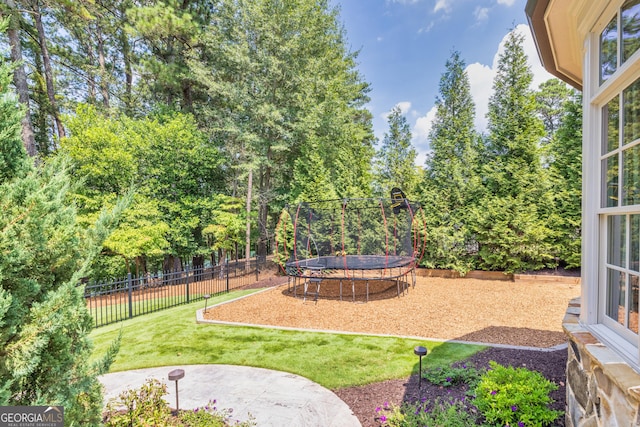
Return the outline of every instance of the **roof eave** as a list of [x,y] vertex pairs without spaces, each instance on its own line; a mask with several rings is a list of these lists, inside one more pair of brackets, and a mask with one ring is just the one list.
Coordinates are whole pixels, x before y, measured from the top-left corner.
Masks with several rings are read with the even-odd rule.
[[548,72],[569,84],[579,90],[582,90],[582,81],[578,80],[574,77],[563,72],[557,63],[553,51],[545,18],[545,14],[551,0],[528,0],[525,7],[525,11],[527,18],[541,63]]

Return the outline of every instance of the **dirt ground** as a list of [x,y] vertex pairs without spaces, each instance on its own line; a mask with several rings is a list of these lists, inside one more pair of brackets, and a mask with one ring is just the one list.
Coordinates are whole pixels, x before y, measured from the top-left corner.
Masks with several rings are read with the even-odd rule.
[[415,337],[548,348],[566,342],[561,325],[569,300],[579,295],[581,287],[572,280],[564,282],[546,282],[534,280],[509,281],[418,277],[415,286],[402,287],[399,296],[396,282],[369,282],[369,301],[367,302],[365,282],[355,282],[355,295],[350,282],[343,282],[341,301],[339,282],[322,281],[318,298],[315,302],[315,286],[310,286],[306,301],[302,299],[303,287],[299,283],[294,293],[293,283],[272,286],[267,291],[230,303],[210,308],[206,314],[206,319],[252,324]]

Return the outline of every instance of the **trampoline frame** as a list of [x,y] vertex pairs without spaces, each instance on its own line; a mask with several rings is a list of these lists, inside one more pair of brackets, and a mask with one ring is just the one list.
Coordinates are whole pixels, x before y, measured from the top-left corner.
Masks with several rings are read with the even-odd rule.
[[[339,299],[343,301],[343,283],[346,281],[351,283],[352,302],[355,302],[356,284],[364,283],[366,290],[366,301],[369,302],[369,281],[395,281],[397,290],[397,296],[403,295],[411,286],[415,287],[416,281],[416,274],[415,270],[418,259],[422,258],[425,248],[425,242],[422,238],[422,247],[418,248],[418,233],[413,233],[413,251],[411,255],[389,255],[389,234],[385,234],[385,255],[365,254],[347,255],[345,251],[344,237],[345,233],[345,210],[350,200],[339,200],[342,206],[341,225],[340,229],[341,235],[342,251],[332,255],[320,255],[308,258],[297,259],[296,241],[294,237],[292,257],[284,266],[284,271],[289,276],[288,287],[290,293],[293,285],[293,293],[296,298],[299,285],[303,287],[303,298],[305,302],[310,289],[315,287],[315,293],[314,302],[318,300],[321,285],[324,280],[334,280],[339,281]],[[387,227],[387,221],[383,199],[355,199],[361,202],[367,200],[380,206],[386,231]],[[411,201],[404,199],[400,202],[408,210],[412,224],[415,216]],[[294,218],[292,217],[295,236],[298,223],[298,218],[302,204],[298,204]],[[395,210],[400,203],[392,198],[391,207]],[[408,231],[413,232],[413,225],[410,225]],[[420,204],[413,204],[420,209]],[[423,224],[424,230],[427,225]],[[321,201],[324,203],[332,201]]]

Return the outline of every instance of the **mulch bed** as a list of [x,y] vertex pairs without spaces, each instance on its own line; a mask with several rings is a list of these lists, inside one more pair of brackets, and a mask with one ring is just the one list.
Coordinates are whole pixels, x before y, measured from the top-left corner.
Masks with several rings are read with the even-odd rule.
[[[580,286],[571,281],[566,283],[533,281],[513,282],[467,279],[419,278],[416,286],[398,298],[395,282],[372,284],[369,302],[365,302],[363,290],[356,291],[355,303],[351,302],[351,287],[343,288],[343,302],[339,298],[338,284],[322,283],[318,301],[302,300],[299,287],[294,298],[291,282],[285,277],[273,276],[250,287],[272,287],[273,289],[235,302],[210,309],[207,315],[208,319],[326,330],[373,333],[430,338],[459,340],[491,344],[504,344],[548,349],[567,342],[560,326],[569,301],[580,294]],[[379,427],[375,409],[386,402],[399,405],[403,402],[415,402],[421,398],[434,399],[438,397],[463,398],[466,392],[465,386],[443,388],[422,380],[422,388],[418,389],[418,375],[405,378],[361,386],[333,390],[352,410],[364,427]],[[543,351],[492,347],[471,357],[468,361],[478,368],[487,367],[490,359],[506,366],[523,367],[540,372],[560,388],[551,394],[555,402],[552,409],[565,410],[565,371],[567,350]],[[564,426],[563,417],[554,425]]]

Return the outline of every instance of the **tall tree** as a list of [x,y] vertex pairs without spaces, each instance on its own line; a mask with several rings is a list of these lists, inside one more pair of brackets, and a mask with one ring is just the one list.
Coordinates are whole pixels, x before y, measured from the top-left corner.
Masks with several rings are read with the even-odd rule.
[[407,120],[397,105],[391,111],[388,118],[389,131],[384,134],[381,146],[376,156],[374,166],[376,193],[381,196],[389,196],[391,188],[399,187],[411,198],[415,198],[415,192],[417,188],[419,173],[415,164],[417,153],[411,144],[412,135]]
[[32,14],[36,29],[40,55],[42,59],[46,88],[46,92],[51,115],[55,124],[58,139],[65,137],[64,127],[61,121],[56,96],[51,59],[49,54],[48,41],[43,23],[43,19],[41,9],[40,0],[30,0],[29,4],[31,8]]
[[65,407],[65,421],[74,425],[98,425],[101,420],[102,398],[98,375],[106,372],[118,347],[113,348],[99,364],[90,364],[91,343],[88,337],[93,322],[85,303],[82,289],[76,285],[87,273],[92,259],[96,256],[118,213],[124,206],[121,202],[115,212],[102,214],[94,229],[82,229],[77,222],[74,207],[67,198],[70,187],[66,161],[61,157],[50,163],[36,167],[28,160],[19,135],[21,114],[16,114],[16,99],[8,90],[9,73],[6,64],[0,63],[0,125],[3,167],[0,183],[0,261],[0,406],[61,405]]
[[563,82],[554,78],[541,83],[535,95],[538,110],[538,114],[544,125],[546,134],[543,140],[545,143],[550,141],[560,126],[565,112],[565,104],[569,99],[572,93],[570,88]]
[[422,199],[428,212],[427,252],[425,258],[428,267],[451,268],[463,273],[472,268],[473,262],[468,250],[473,241],[469,227],[469,209],[475,204],[479,182],[477,164],[477,146],[478,136],[474,128],[475,107],[471,94],[468,76],[465,70],[466,63],[455,50],[445,64],[445,71],[440,78],[439,95],[436,99],[436,115],[429,136],[431,150],[426,161],[426,168],[422,187],[423,193]]
[[483,168],[484,194],[474,213],[476,234],[480,243],[480,264],[486,268],[499,269],[510,272],[541,268],[552,262],[551,248],[548,240],[550,233],[545,217],[549,214],[551,205],[548,178],[541,164],[539,144],[544,134],[542,123],[538,117],[534,94],[530,87],[533,78],[523,46],[524,36],[513,30],[507,36],[504,52],[499,56],[496,75],[493,84],[493,93],[489,101],[488,124],[489,133],[483,153]]
[[8,17],[9,23],[5,30],[7,34],[11,51],[11,60],[15,64],[13,74],[13,81],[17,89],[19,101],[25,108],[23,110],[24,115],[21,121],[22,129],[22,140],[28,155],[33,157],[37,155],[35,136],[31,116],[29,93],[27,78],[23,62],[22,45],[20,34],[21,22],[21,17],[14,0],[5,0],[0,7],[0,18],[4,17]]
[[329,8],[326,0],[298,0],[287,2],[272,0],[249,1],[223,0],[218,5],[216,22],[204,31],[201,48],[193,52],[189,62],[190,70],[197,84],[207,90],[206,103],[194,104],[196,113],[202,123],[206,123],[214,137],[227,143],[229,153],[239,153],[230,160],[246,171],[250,162],[253,172],[253,186],[258,198],[259,254],[265,254],[265,244],[271,237],[269,230],[274,220],[270,214],[274,203],[283,204],[283,195],[291,192],[297,182],[291,180],[296,159],[308,144],[318,144],[322,161],[341,190],[352,191],[369,158],[372,139],[369,120],[362,113],[368,87],[354,70],[354,56],[346,51],[342,30],[337,24],[337,10]]
[[572,97],[563,104],[563,114],[556,132],[549,145],[550,170],[554,207],[554,212],[550,222],[554,235],[554,253],[559,259],[558,261],[568,268],[579,267],[581,263],[581,228],[582,212],[581,208],[582,194],[582,96],[575,91]]

